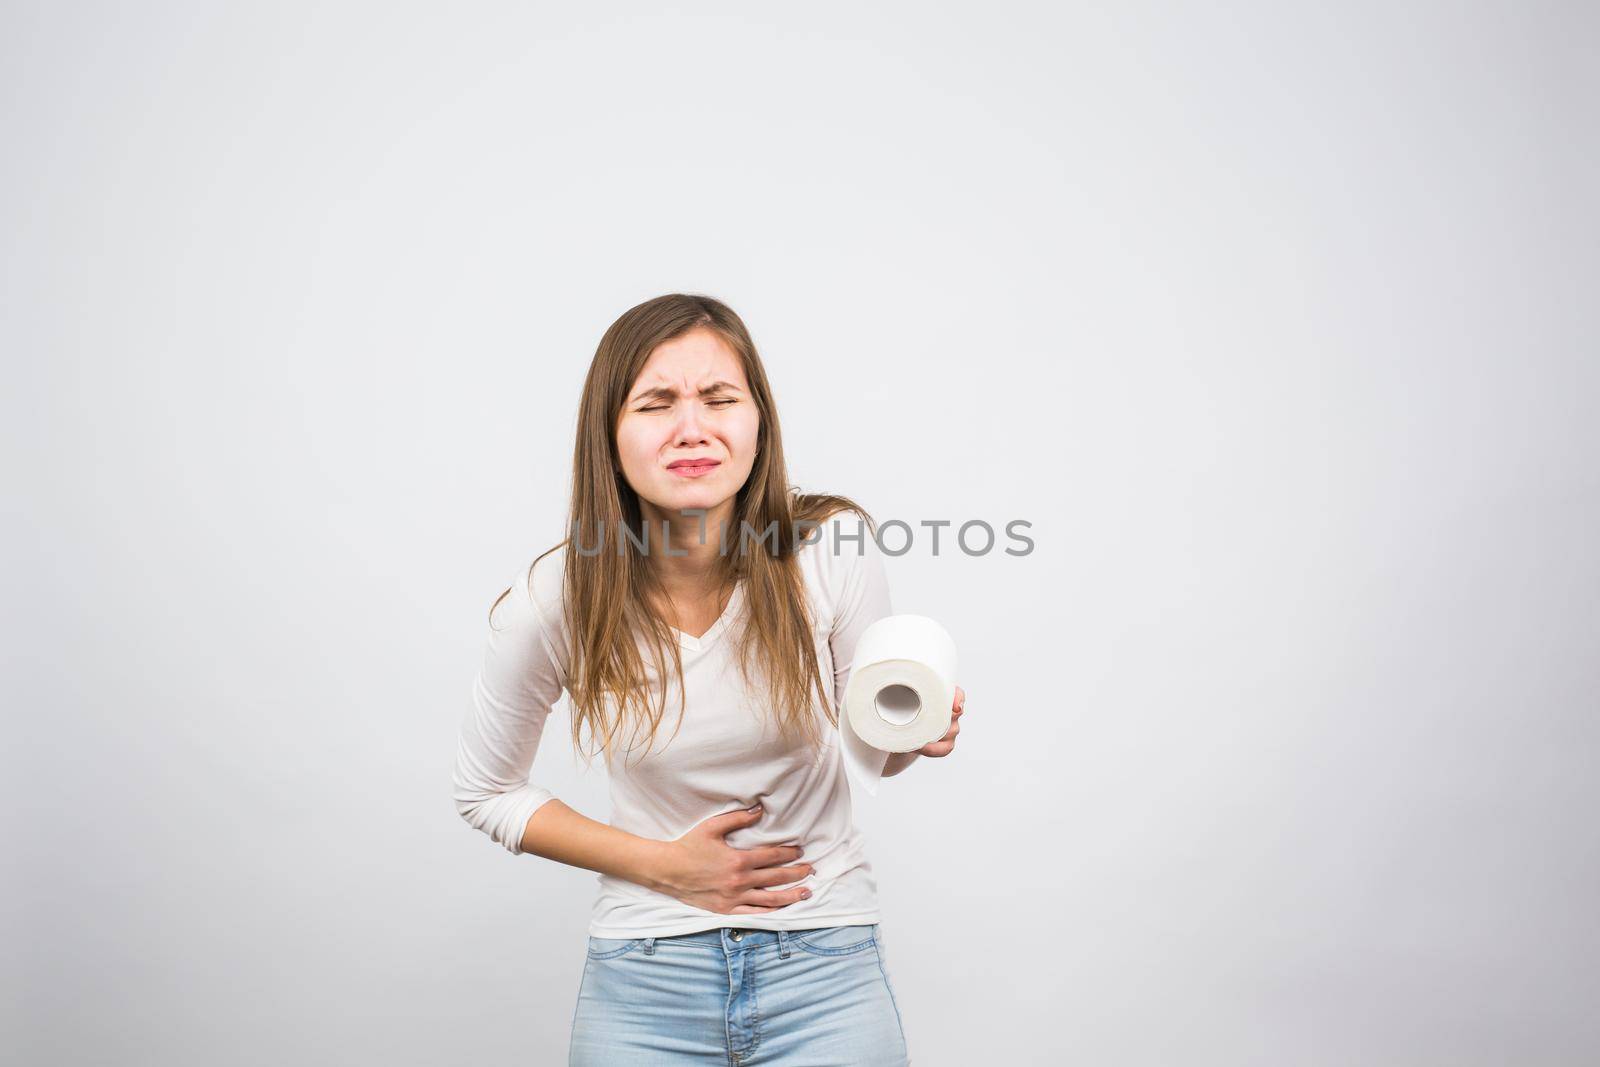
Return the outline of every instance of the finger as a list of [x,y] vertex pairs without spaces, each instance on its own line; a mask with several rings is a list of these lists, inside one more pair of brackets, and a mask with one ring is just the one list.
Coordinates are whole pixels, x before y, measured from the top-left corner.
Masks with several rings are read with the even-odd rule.
[[942,748],[938,746],[949,746],[953,747],[956,730],[953,728],[937,741],[929,743],[918,750],[919,754],[938,756],[946,754],[950,748]]
[[785,885],[796,882],[814,873],[814,867],[808,863],[794,866],[767,868],[754,872],[751,877],[753,886],[761,888]]
[[764,815],[764,809],[759,806],[755,809],[742,809],[716,815],[704,821],[701,826],[714,836],[724,836],[734,830],[754,824]]
[[746,905],[766,909],[786,906],[811,896],[809,888],[796,888],[783,890],[751,889],[740,896],[741,907]]
[[747,869],[757,869],[773,867],[799,860],[804,854],[801,845],[775,845],[742,850],[745,854],[742,858],[742,865]]

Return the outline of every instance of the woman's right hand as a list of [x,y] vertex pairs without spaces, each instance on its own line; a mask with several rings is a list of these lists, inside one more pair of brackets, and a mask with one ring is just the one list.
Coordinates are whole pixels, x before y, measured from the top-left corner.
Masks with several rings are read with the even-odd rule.
[[738,850],[724,841],[725,834],[758,822],[762,813],[760,807],[709,817],[675,841],[663,842],[653,888],[695,907],[723,914],[766,913],[810,897],[810,890],[800,885],[775,891],[766,887],[794,882],[813,873],[811,864],[777,866],[800,859],[803,850],[797,845],[778,845]]

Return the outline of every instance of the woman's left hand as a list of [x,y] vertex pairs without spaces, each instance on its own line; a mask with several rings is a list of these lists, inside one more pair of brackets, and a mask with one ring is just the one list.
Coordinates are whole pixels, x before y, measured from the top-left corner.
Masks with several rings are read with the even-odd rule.
[[965,697],[964,690],[958,685],[955,690],[950,728],[941,739],[931,742],[917,750],[920,754],[932,757],[944,757],[954,750],[956,737],[960,729],[959,720],[964,711]]

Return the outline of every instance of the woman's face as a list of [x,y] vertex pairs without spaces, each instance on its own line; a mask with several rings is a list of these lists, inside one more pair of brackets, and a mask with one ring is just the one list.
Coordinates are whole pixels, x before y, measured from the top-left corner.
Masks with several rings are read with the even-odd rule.
[[653,507],[675,519],[679,508],[704,508],[708,524],[717,522],[719,505],[730,501],[747,480],[755,460],[760,421],[738,357],[716,332],[701,327],[657,346],[631,387],[615,432],[624,478],[638,495],[647,517]]

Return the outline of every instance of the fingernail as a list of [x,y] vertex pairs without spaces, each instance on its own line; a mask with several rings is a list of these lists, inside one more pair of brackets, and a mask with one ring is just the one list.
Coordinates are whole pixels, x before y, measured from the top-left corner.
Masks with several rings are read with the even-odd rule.
[[800,895],[801,899],[806,899],[810,898],[812,894],[809,890],[803,890]]

